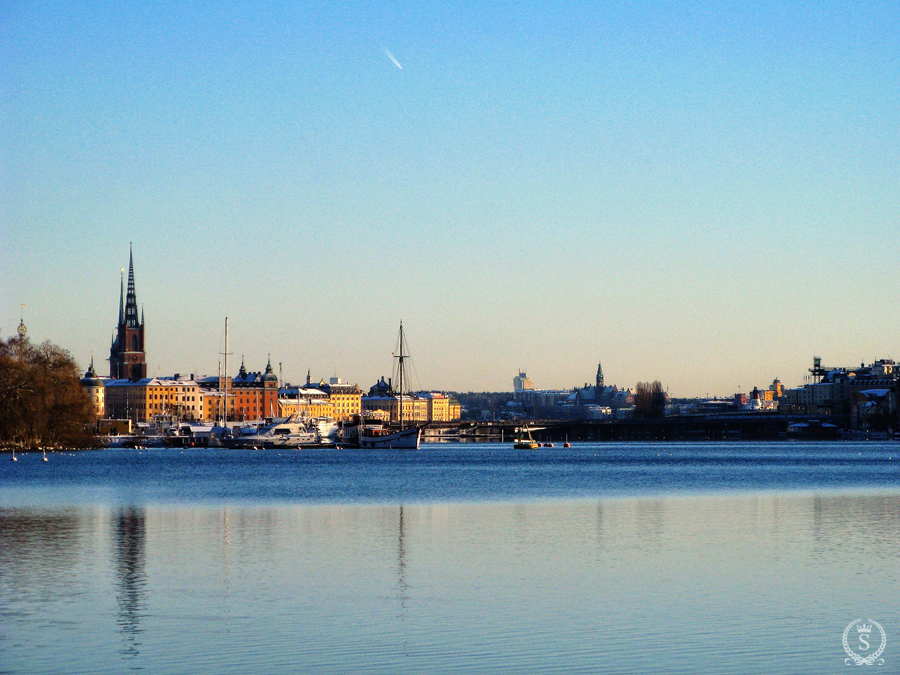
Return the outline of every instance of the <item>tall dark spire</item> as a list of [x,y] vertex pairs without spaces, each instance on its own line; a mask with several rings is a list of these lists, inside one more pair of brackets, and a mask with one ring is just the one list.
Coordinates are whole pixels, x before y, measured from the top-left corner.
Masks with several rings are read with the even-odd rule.
[[129,265],[129,271],[128,284],[125,308],[125,325],[130,328],[136,328],[140,326],[138,318],[138,312],[135,289],[133,262],[133,254],[130,246]]
[[124,267],[121,271],[120,282],[120,297],[118,323],[115,336],[110,348],[110,377],[117,379],[138,379],[146,377],[146,356],[144,342],[144,325],[143,316],[138,321],[138,310],[135,291],[133,253],[130,245],[129,254],[129,270],[127,292],[126,294],[124,282]]

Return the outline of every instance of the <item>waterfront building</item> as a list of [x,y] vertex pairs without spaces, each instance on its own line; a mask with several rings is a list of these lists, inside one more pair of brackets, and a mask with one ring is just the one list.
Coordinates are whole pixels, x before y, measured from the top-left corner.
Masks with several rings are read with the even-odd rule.
[[120,278],[120,292],[119,315],[115,334],[110,347],[110,377],[117,380],[126,379],[138,380],[147,377],[144,322],[143,314],[139,321],[136,297],[133,260],[133,252],[129,251],[129,266],[127,294],[124,285],[124,278]]
[[831,417],[835,423],[853,430],[882,430],[895,427],[898,423],[898,405],[900,401],[900,370],[892,359],[880,359],[867,366],[863,363],[858,367],[823,368],[820,357],[816,357],[810,373],[813,381],[799,388],[785,390],[779,401],[779,411],[788,414],[799,414]]
[[95,422],[103,418],[106,414],[105,407],[105,379],[98,376],[94,369],[93,356],[89,367],[84,376],[80,381],[81,387],[89,397],[92,403],[93,413]]
[[419,394],[428,402],[428,411],[427,416],[429,422],[445,422],[454,421],[460,419],[461,411],[461,407],[458,401],[451,396],[443,393],[435,392],[427,392]]
[[297,414],[301,417],[325,417],[334,418],[334,406],[332,401],[327,398],[317,398],[313,397],[307,398],[302,391],[299,398],[296,396],[279,398],[279,416],[284,417],[289,417]]
[[399,413],[401,404],[403,412],[402,419],[408,422],[428,422],[429,403],[427,399],[420,397],[406,394],[401,397],[397,395],[371,396],[361,397],[362,415],[373,417],[387,421],[396,421],[400,419]]
[[[200,390],[202,405],[203,421],[219,421],[224,419],[235,420],[235,399],[232,381],[231,377],[219,375],[199,378],[197,380]],[[225,400],[225,392],[227,388],[228,394],[227,406]]]
[[362,392],[357,384],[343,383],[340,378],[331,378],[327,384],[324,380],[319,382],[318,388],[327,394],[333,406],[333,417],[337,420],[345,421],[362,413]]
[[112,379],[105,382],[104,392],[105,400],[105,417],[119,420],[129,419],[135,422],[149,422],[155,418],[167,417],[179,420],[203,420],[202,399],[199,385],[192,377],[186,378],[177,375],[171,378]]
[[422,393],[422,398],[426,399],[428,406],[427,417],[429,421],[443,422],[450,421],[450,397],[441,393],[430,393]]
[[333,417],[334,406],[326,391],[310,384],[307,377],[307,385],[303,387],[285,387],[278,390],[278,400],[279,416],[286,417],[297,414],[303,417]]
[[234,419],[238,421],[256,420],[268,417],[274,417],[279,414],[278,393],[278,377],[274,374],[270,358],[264,372],[247,372],[243,360],[237,377],[232,379],[230,389],[234,396]]

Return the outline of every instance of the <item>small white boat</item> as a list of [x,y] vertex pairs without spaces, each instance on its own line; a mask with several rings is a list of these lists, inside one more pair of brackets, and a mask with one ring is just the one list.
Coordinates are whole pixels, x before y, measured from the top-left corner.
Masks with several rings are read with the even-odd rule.
[[418,449],[421,438],[421,430],[418,426],[405,429],[392,429],[388,427],[360,426],[358,434],[358,444],[360,448],[375,449]]

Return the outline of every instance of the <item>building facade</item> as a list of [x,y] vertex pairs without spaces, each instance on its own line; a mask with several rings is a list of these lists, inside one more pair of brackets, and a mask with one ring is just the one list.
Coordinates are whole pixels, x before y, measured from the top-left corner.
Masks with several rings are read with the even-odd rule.
[[358,385],[354,384],[343,383],[339,378],[331,378],[327,384],[323,381],[319,381],[319,389],[325,391],[332,403],[333,409],[333,416],[336,420],[345,421],[362,413],[362,392]]
[[189,378],[142,378],[140,379],[113,379],[106,381],[104,390],[105,402],[105,417],[112,419],[129,419],[135,422],[149,422],[157,418],[167,417],[179,420],[191,420],[200,421],[203,417],[201,389],[197,382]]
[[233,410],[233,419],[237,421],[246,421],[263,419],[269,417],[275,417],[279,415],[278,389],[278,379],[273,370],[269,359],[264,372],[248,372],[242,362],[238,376],[232,379],[229,393],[234,395]]

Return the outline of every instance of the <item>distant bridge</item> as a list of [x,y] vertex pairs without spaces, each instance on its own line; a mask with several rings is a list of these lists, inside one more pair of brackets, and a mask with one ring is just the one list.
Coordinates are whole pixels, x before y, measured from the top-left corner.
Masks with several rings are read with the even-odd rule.
[[[775,440],[785,437],[789,424],[810,419],[804,416],[791,416],[767,412],[763,413],[739,413],[715,415],[683,415],[659,419],[579,420],[478,421],[474,420],[432,423],[426,429],[425,440],[453,440],[477,442],[498,442],[511,441],[526,424],[537,442],[620,441],[743,440]],[[835,424],[844,420],[828,420]]]

